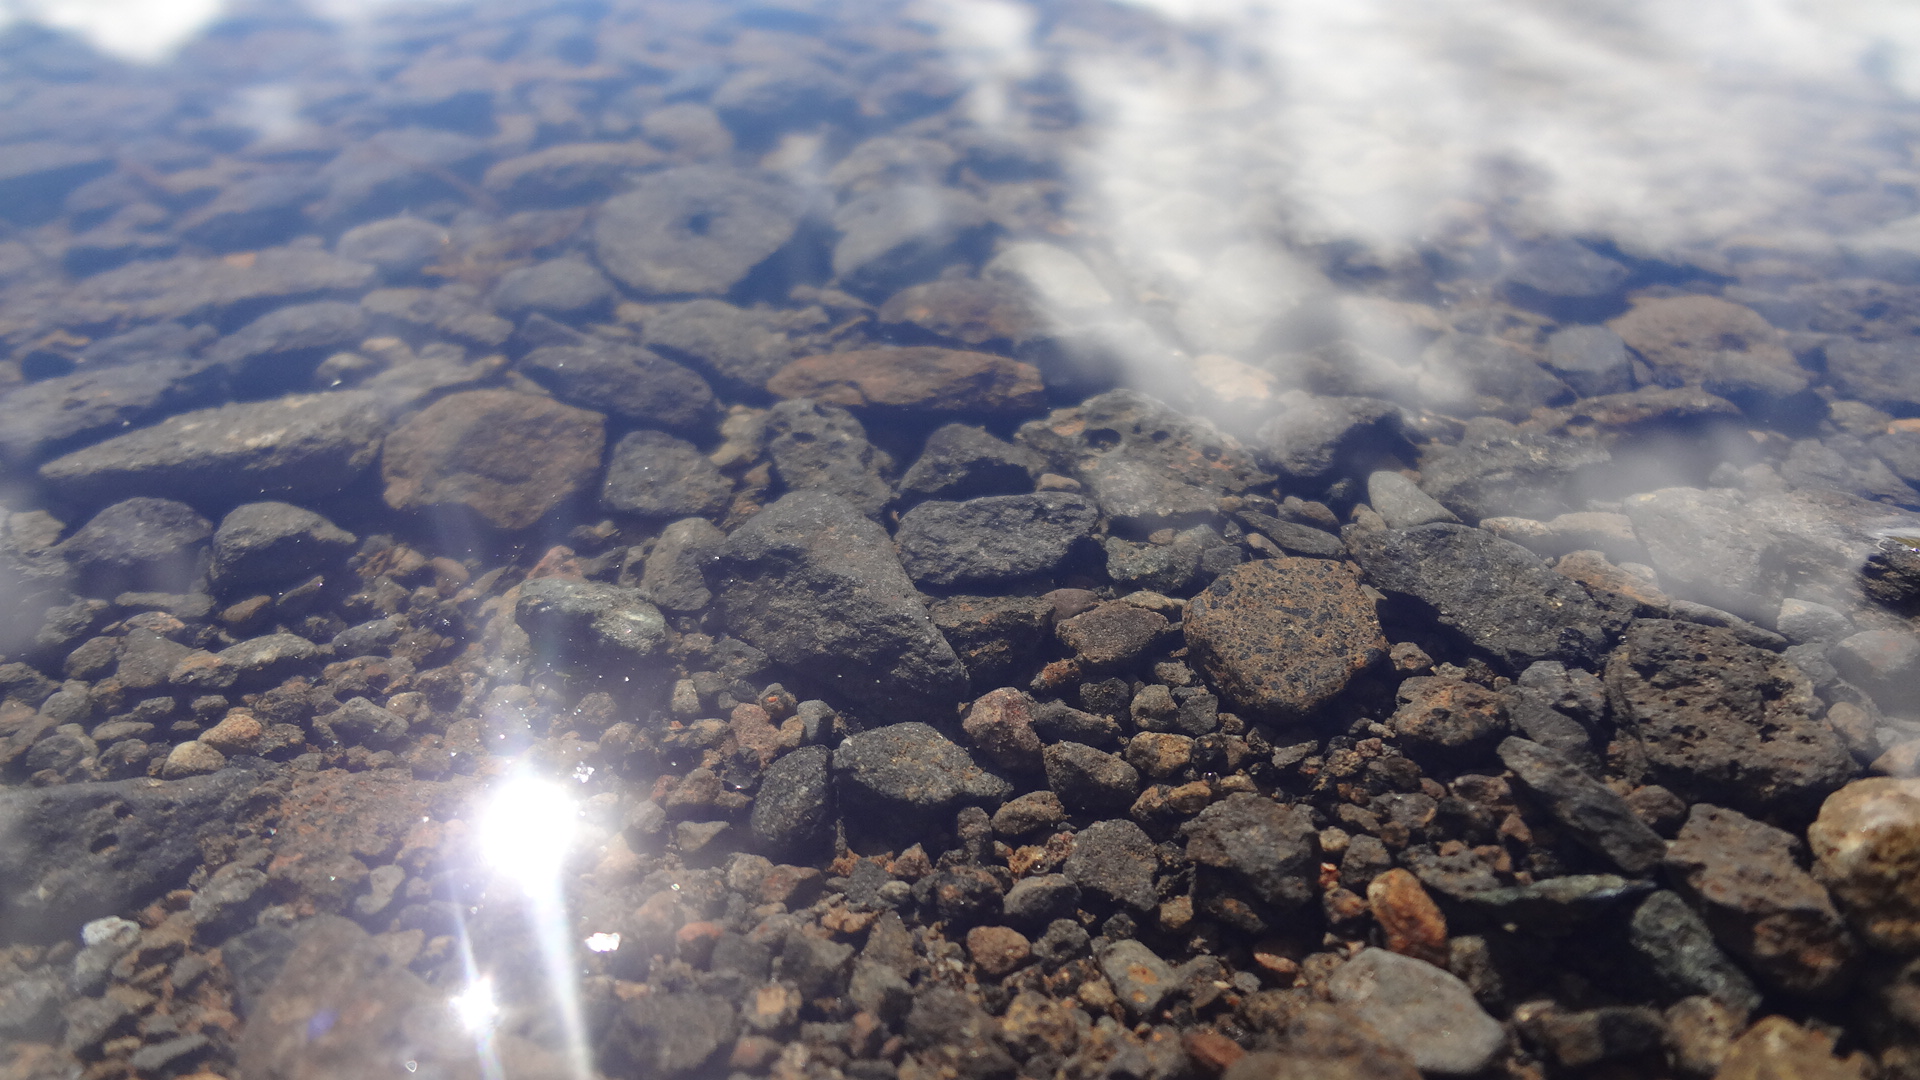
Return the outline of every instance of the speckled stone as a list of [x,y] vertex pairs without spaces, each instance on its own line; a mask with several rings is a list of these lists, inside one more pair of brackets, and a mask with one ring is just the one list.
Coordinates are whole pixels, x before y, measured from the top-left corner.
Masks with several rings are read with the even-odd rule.
[[1339,694],[1356,674],[1385,657],[1387,646],[1372,602],[1348,567],[1324,559],[1282,558],[1244,564],[1223,575],[1190,603],[1185,622],[1187,640],[1199,661],[1237,708],[1266,715],[1304,716]]
[[1807,837],[1815,859],[1814,872],[1848,916],[1853,927],[1874,947],[1903,954],[1920,953],[1920,779],[1879,777],[1855,781],[1827,798]]

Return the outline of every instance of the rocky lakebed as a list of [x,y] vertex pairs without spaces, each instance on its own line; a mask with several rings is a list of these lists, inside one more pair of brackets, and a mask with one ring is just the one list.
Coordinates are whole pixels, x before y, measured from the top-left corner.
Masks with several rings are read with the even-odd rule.
[[[0,50],[0,1076],[10,1080],[589,1080],[1415,1080],[1419,1077],[1915,1080],[1920,1054],[1920,256],[1775,232],[1662,250],[1529,225],[1521,200],[1484,199],[1404,257],[1257,230],[1307,282],[1279,307],[1196,270],[1173,292],[1079,182],[1094,121],[1058,70],[1023,71],[982,106],[980,74],[915,5],[565,1],[398,8],[355,30],[276,3],[241,7],[159,68],[111,61],[63,35],[14,26]],[[1039,41],[1153,56],[1187,47],[1140,8],[1079,1],[1049,7]],[[1915,186],[1883,172],[1807,204],[1833,233],[1920,212]],[[1229,279],[1266,256],[1221,253]]]

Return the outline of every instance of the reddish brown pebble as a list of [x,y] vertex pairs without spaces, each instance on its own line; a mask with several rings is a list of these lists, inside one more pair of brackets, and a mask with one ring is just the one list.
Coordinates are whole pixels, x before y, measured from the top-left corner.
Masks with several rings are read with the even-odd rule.
[[1326,892],[1323,897],[1323,907],[1328,920],[1337,924],[1353,921],[1367,912],[1367,904],[1366,900],[1350,890],[1337,887]]
[[1003,926],[981,926],[970,930],[966,937],[966,945],[969,955],[982,972],[995,977],[1004,975],[1027,961],[1031,953],[1029,940],[1017,931]]
[[1182,1035],[1182,1046],[1190,1057],[1203,1069],[1211,1073],[1220,1073],[1244,1056],[1246,1051],[1234,1041],[1219,1033],[1205,1030],[1190,1030]]
[[1385,945],[1389,950],[1444,968],[1449,954],[1447,926],[1444,917],[1417,878],[1407,870],[1395,868],[1379,875],[1368,886],[1367,895],[1372,913],[1385,932]]

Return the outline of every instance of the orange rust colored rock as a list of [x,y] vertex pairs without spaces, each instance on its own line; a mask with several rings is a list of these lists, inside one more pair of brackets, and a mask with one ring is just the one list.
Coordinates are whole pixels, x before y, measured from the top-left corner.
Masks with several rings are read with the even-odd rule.
[[977,926],[968,932],[965,940],[968,953],[980,970],[988,975],[996,977],[1004,975],[1025,963],[1031,955],[1030,941],[1016,930],[1002,926]]
[[877,348],[811,356],[790,363],[767,382],[768,391],[785,398],[806,398],[847,407],[890,407],[942,412],[1033,412],[1044,406],[1044,388],[1038,369],[1029,364],[985,353],[922,346]]
[[1367,896],[1372,914],[1385,932],[1385,945],[1389,950],[1444,968],[1449,956],[1447,924],[1443,915],[1415,876],[1406,870],[1395,868],[1375,877],[1368,887]]

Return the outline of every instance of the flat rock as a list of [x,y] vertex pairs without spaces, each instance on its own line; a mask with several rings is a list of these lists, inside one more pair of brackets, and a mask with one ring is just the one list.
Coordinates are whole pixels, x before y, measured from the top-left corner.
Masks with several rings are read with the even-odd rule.
[[1819,801],[1851,779],[1857,770],[1840,737],[1813,716],[1814,700],[1808,677],[1783,657],[1743,643],[1726,629],[1668,620],[1635,620],[1607,664],[1605,677],[1616,722],[1640,741],[1656,780],[1689,801],[1711,801],[1760,813],[1774,810],[1811,814]]
[[218,401],[220,374],[209,362],[165,355],[134,365],[120,365],[76,372],[15,387],[0,398],[0,460],[13,469],[26,470],[45,458],[162,418],[167,415]]
[[819,745],[796,749],[778,758],[763,774],[749,819],[749,831],[762,848],[781,856],[809,857],[830,840],[834,826],[831,777],[832,751]]
[[1328,986],[1332,999],[1372,1026],[1387,1044],[1407,1054],[1425,1074],[1470,1076],[1486,1067],[1506,1042],[1505,1029],[1479,1006],[1466,984],[1446,971],[1425,962],[1377,948],[1368,948],[1334,972]]
[[851,822],[855,815],[878,814],[916,826],[949,817],[964,805],[997,805],[1012,793],[1011,784],[979,767],[965,750],[926,724],[911,722],[885,726],[851,736],[834,750],[832,763],[840,799]]
[[766,426],[767,446],[777,475],[790,491],[819,491],[836,495],[872,518],[892,499],[892,489],[880,473],[891,460],[868,441],[863,425],[845,409],[803,398],[779,403],[769,413]]
[[285,502],[247,503],[228,512],[213,535],[211,577],[216,589],[228,591],[258,584],[299,580],[345,560],[353,551],[357,538],[317,513]]
[[1151,950],[1136,940],[1123,938],[1098,957],[1101,969],[1129,1014],[1138,1019],[1151,1018],[1166,995],[1177,987],[1174,970]]
[[185,592],[202,570],[201,562],[208,539],[213,535],[212,524],[186,504],[166,499],[135,497],[104,508],[57,548],[73,569],[80,587],[106,597],[127,591]]
[[1138,772],[1122,758],[1081,743],[1064,741],[1045,746],[1041,756],[1049,788],[1057,794],[1063,804],[1076,810],[1118,812],[1129,806],[1139,794],[1140,785]]
[[711,423],[717,406],[711,389],[698,374],[648,350],[609,342],[591,341],[587,344],[546,346],[532,350],[520,363],[527,373],[563,400],[613,416],[672,429],[695,429]]
[[757,397],[765,394],[767,381],[796,356],[796,347],[785,333],[788,313],[742,308],[712,299],[700,299],[656,307],[642,326],[642,342],[647,346],[697,366],[728,391]]
[[502,276],[491,295],[491,303],[496,310],[512,315],[537,312],[563,319],[585,316],[605,310],[616,296],[616,289],[598,270],[583,260],[575,258],[561,258],[515,269]]
[[665,644],[668,629],[660,612],[636,589],[602,583],[546,577],[521,584],[513,615],[542,657],[606,661],[627,668],[656,654]]
[[1763,316],[1749,308],[1718,297],[1693,295],[1638,300],[1630,311],[1606,324],[1648,363],[1660,385],[1697,387],[1732,399],[1780,399],[1805,390],[1809,378],[1783,342],[1781,334]]
[[1667,871],[1702,908],[1719,944],[1748,963],[1766,983],[1796,994],[1821,995],[1841,989],[1855,955],[1855,941],[1824,888],[1800,864],[1801,843],[1793,835],[1724,808],[1696,803],[1666,858]]
[[1659,865],[1666,853],[1666,843],[1634,813],[1624,798],[1552,749],[1524,739],[1507,738],[1498,746],[1500,759],[1574,837],[1629,874],[1644,874]]
[[1908,341],[1869,342],[1843,339],[1831,342],[1824,348],[1828,377],[1846,396],[1900,414],[1907,414],[1920,407],[1920,352]]
[[723,547],[714,573],[720,608],[731,631],[784,665],[868,706],[912,709],[950,705],[964,694],[968,677],[956,654],[934,626],[884,532],[845,500],[822,492],[799,492],[783,497],[735,531]]
[[887,408],[920,412],[982,414],[1034,412],[1044,404],[1044,390],[1039,371],[1030,364],[991,354],[926,346],[889,347],[820,354],[797,360],[783,368],[767,382],[767,390],[784,398],[809,398],[850,408]]
[[877,312],[882,323],[897,325],[910,325],[965,345],[979,346],[994,342],[1021,344],[1044,336],[1046,324],[1024,292],[1003,282],[971,279],[942,280],[911,285],[890,297]]
[[634,188],[602,204],[593,230],[599,262],[618,280],[643,294],[724,294],[792,237],[799,219],[800,199],[792,189],[748,173],[711,166],[692,166],[661,171],[643,178]]
[[1581,477],[1609,465],[1612,454],[1594,442],[1556,435],[1521,430],[1501,420],[1482,417],[1470,421],[1460,442],[1422,463],[1420,488],[1469,522],[1505,515],[1546,519],[1578,508],[1574,484]]
[[885,290],[888,285],[930,277],[955,255],[955,249],[975,238],[990,221],[986,206],[960,189],[941,186],[908,184],[883,188],[855,196],[834,212],[833,224],[842,234],[832,253],[832,269],[837,278],[856,291]]
[[1221,497],[1242,492],[1268,480],[1242,445],[1207,422],[1182,415],[1157,400],[1131,390],[1115,390],[1022,426],[1015,439],[1048,459],[1054,471],[1079,479],[1105,512],[1115,518],[1146,525],[1174,524],[1217,514]]
[[896,534],[902,566],[917,583],[944,587],[1004,585],[1053,574],[1081,542],[1089,541],[1099,519],[1098,510],[1089,500],[1059,491],[1023,495],[989,496],[962,502],[928,501],[902,515]]
[[1288,479],[1311,488],[1321,487],[1345,472],[1364,467],[1372,459],[1392,452],[1402,440],[1402,417],[1398,405],[1375,398],[1312,395],[1298,390],[1278,396],[1274,404],[1276,413],[1260,430],[1252,443],[1262,465]]
[[385,502],[395,510],[414,511],[444,505],[465,506],[503,530],[525,528],[588,484],[599,470],[605,435],[603,416],[542,397],[502,390],[477,390],[447,395],[408,419],[387,438],[382,463]]
[[0,792],[0,880],[6,881],[0,925],[6,938],[16,941],[49,942],[76,936],[84,923],[121,911],[137,909],[184,883],[201,858],[199,844],[203,833],[230,830],[249,793],[265,778],[254,770],[231,768],[206,776],[171,782],[141,779],[101,783],[82,783]]
[[1655,891],[1635,908],[1629,924],[1629,944],[1670,997],[1704,995],[1743,1015],[1760,1005],[1762,997],[1749,976],[1718,947],[1708,925],[1679,894],[1666,890]]
[[667,156],[644,141],[634,141],[566,143],[505,159],[490,166],[482,178],[482,186],[510,204],[539,206],[572,204],[604,198],[613,193],[623,181],[635,174],[662,165]]
[[957,500],[990,495],[1022,494],[1032,490],[1035,478],[1045,466],[1037,454],[997,438],[982,428],[954,423],[941,426],[930,435],[920,455],[903,476],[899,486],[903,498],[914,496],[923,498]]
[[1591,664],[1604,646],[1606,615],[1578,585],[1551,570],[1527,549],[1481,530],[1441,522],[1405,530],[1347,530],[1347,547],[1366,572],[1367,581],[1384,592],[1420,601],[1432,609],[1441,624],[1461,633],[1473,644],[1516,671],[1541,658]]
[[1159,613],[1121,601],[1110,601],[1058,623],[1054,629],[1060,641],[1073,650],[1080,661],[1091,671],[1117,670],[1131,665],[1164,640],[1171,630],[1171,624]]
[[1384,657],[1386,646],[1373,602],[1363,591],[1356,576],[1346,565],[1325,560],[1289,557],[1245,563],[1220,576],[1190,603],[1183,623],[1188,643],[1200,663],[1235,707],[1263,715],[1287,717],[1307,716],[1344,690],[1352,678]]
[[376,275],[374,267],[322,251],[295,247],[274,247],[235,258],[178,257],[164,260],[139,260],[85,279],[69,293],[65,306],[88,323],[116,318],[139,322],[204,317],[241,305],[267,300],[341,295],[365,289]]
[[41,467],[39,476],[62,497],[95,504],[134,495],[177,497],[203,505],[278,494],[317,497],[336,493],[356,480],[374,462],[387,426],[387,403],[373,391],[343,391],[224,406],[177,415],[156,424],[54,459]]

